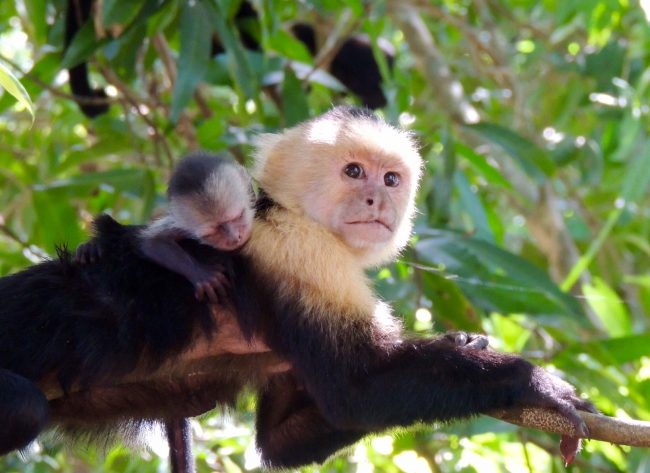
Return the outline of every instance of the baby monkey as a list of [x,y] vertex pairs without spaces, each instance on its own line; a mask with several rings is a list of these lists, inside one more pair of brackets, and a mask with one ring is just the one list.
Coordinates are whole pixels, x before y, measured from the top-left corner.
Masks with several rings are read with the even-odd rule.
[[[206,298],[211,302],[225,301],[229,284],[223,267],[206,267],[189,255],[177,242],[184,239],[193,239],[222,251],[232,251],[244,245],[250,238],[254,213],[253,207],[254,197],[250,177],[244,168],[230,159],[216,155],[197,153],[184,157],[177,165],[170,179],[167,193],[169,202],[168,214],[144,227],[136,227],[139,241],[139,249],[146,258],[187,278],[194,285],[196,298],[200,300]],[[78,247],[75,258],[82,263],[91,263],[102,257],[100,245],[94,238]]]

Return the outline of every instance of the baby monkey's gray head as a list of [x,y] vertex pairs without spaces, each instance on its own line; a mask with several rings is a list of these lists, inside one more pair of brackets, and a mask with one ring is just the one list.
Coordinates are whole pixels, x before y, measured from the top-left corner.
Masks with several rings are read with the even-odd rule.
[[253,194],[250,176],[243,167],[225,156],[198,153],[186,156],[178,164],[173,173],[169,183],[168,196],[170,203],[170,215],[178,226],[199,240],[220,250],[229,251],[241,247],[250,237],[254,213],[253,208]]

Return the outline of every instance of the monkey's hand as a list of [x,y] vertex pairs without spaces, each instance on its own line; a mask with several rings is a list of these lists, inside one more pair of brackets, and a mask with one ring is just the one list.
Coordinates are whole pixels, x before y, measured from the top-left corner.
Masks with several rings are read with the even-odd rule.
[[79,245],[77,248],[75,255],[75,261],[82,264],[86,264],[93,263],[100,260],[102,255],[100,244],[94,238],[88,241]]
[[199,300],[206,300],[211,303],[215,304],[220,303],[224,305],[229,301],[228,290],[231,284],[225,274],[224,268],[219,266],[209,270],[203,270],[197,271],[196,275],[192,278],[192,282],[195,288],[195,297]]
[[475,349],[485,349],[488,347],[489,343],[488,337],[482,334],[469,333],[461,331],[455,332],[448,332],[443,335],[443,339],[451,343],[455,346],[462,348]]
[[571,464],[581,447],[581,438],[589,438],[589,431],[586,425],[576,411],[581,410],[597,414],[597,409],[588,401],[577,396],[573,386],[539,367],[534,367],[532,374],[531,381],[522,400],[525,405],[544,408],[549,408],[558,412],[568,419],[575,429],[576,436],[563,435],[561,439],[560,450],[566,465]]

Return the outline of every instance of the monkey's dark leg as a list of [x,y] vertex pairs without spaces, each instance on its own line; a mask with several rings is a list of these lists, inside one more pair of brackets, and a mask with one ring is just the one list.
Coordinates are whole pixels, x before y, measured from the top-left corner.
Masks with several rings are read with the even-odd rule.
[[353,444],[369,432],[358,430],[347,430],[337,429],[327,422],[310,396],[302,387],[298,385],[292,375],[277,375],[261,394],[258,402],[256,428],[256,441],[262,455],[262,460],[266,466],[276,468],[291,468],[315,462],[321,463],[341,448]]
[[359,425],[377,428],[399,425],[409,425],[417,421],[449,420],[516,406],[531,406],[554,409],[571,421],[581,437],[587,437],[588,431],[575,409],[594,410],[589,403],[577,397],[572,387],[558,378],[516,356],[480,349],[470,349],[451,346],[447,340],[408,340],[370,373],[357,379],[350,378],[339,387],[335,397],[323,400],[328,412],[337,423]]
[[170,453],[170,464],[172,473],[195,473],[195,465],[192,453],[192,441],[191,430],[188,419],[184,418],[179,418],[165,421],[165,427],[169,445]]
[[[75,35],[89,19],[93,0],[68,0],[66,12],[65,44],[64,49],[67,50]],[[92,89],[89,82],[87,62],[83,62],[68,69],[70,87],[74,96],[83,99],[104,99],[108,96],[103,89]],[[86,116],[91,118],[107,112],[109,108],[108,103],[91,103],[80,101],[78,103],[79,107]]]
[[173,238],[163,237],[159,238],[143,238],[140,247],[145,256],[160,265],[172,271],[182,275],[194,285],[196,297],[201,300],[204,296],[212,303],[223,302],[227,299],[227,289],[229,284],[222,268],[206,269],[187,253]]
[[35,439],[48,422],[48,406],[46,397],[33,382],[8,370],[0,369],[0,456],[13,450],[23,448]]

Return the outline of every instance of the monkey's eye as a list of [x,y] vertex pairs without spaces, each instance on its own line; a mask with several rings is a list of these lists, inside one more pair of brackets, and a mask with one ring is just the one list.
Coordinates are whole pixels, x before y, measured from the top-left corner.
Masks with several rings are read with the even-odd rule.
[[344,169],[344,173],[349,177],[354,179],[358,179],[362,177],[364,174],[363,169],[359,164],[355,163],[351,163],[346,165]]
[[384,175],[384,182],[387,187],[396,187],[399,185],[400,179],[399,174],[393,172],[389,172]]

